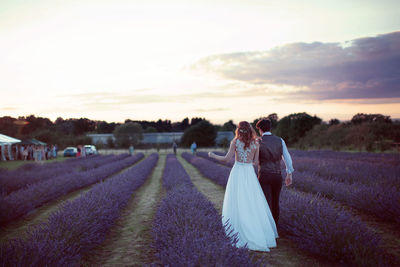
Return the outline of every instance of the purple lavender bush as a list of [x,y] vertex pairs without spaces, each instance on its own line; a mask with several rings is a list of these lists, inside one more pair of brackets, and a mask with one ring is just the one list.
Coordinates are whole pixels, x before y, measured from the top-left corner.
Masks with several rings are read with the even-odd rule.
[[229,238],[225,235],[224,227],[221,217],[216,210],[211,202],[207,200],[205,196],[195,189],[188,175],[175,156],[171,154],[167,156],[166,164],[163,175],[163,183],[168,191],[167,195],[164,197],[157,211],[153,225],[153,235],[160,260],[166,266],[256,266],[249,255],[247,249],[234,247],[237,240]]
[[318,255],[324,256],[330,260],[354,266],[389,266],[392,260],[390,256],[386,254],[380,246],[380,237],[377,233],[373,232],[361,221],[350,213],[341,208],[336,207],[334,203],[320,196],[298,192],[292,190],[284,189],[281,194],[281,206],[280,225],[283,230],[289,234],[289,238],[295,241],[302,248]]
[[140,153],[132,157],[127,157],[122,160],[106,164],[101,167],[83,172],[73,173],[68,173],[68,169],[66,169],[64,174],[57,176],[52,179],[48,179],[31,185],[25,189],[19,190],[8,195],[2,199],[0,207],[0,225],[11,221],[31,211],[47,202],[55,199],[75,190],[91,185],[104,179],[111,175],[116,173],[142,159],[144,155]]
[[355,183],[350,185],[345,183],[322,179],[314,174],[313,172],[296,172],[296,179],[293,180],[293,184],[295,188],[306,192],[321,194],[326,197],[345,204],[356,209],[373,215],[383,220],[400,223],[400,206],[397,204],[400,203],[400,192],[395,188],[391,186],[381,185],[374,185],[376,186]]
[[130,154],[124,154],[116,156],[111,155],[103,156],[96,155],[83,158],[79,158],[72,160],[71,159],[61,162],[57,162],[42,164],[35,163],[27,164],[28,168],[19,168],[13,171],[6,171],[0,174],[0,186],[1,190],[0,194],[4,196],[21,189],[25,188],[29,185],[64,174],[68,169],[68,172],[75,172],[84,171],[102,166],[102,165],[126,158]]
[[47,221],[29,230],[25,239],[19,238],[12,240],[5,244],[0,244],[0,266],[79,266],[81,257],[95,247],[102,243],[109,229],[120,215],[121,211],[126,205],[131,198],[133,192],[145,182],[146,178],[150,175],[158,160],[158,154],[152,154],[146,159],[124,172],[119,174],[114,177],[96,185],[87,193],[72,201],[68,201],[57,211],[51,214]]
[[203,175],[212,180],[216,183],[223,186],[226,186],[230,171],[230,169],[217,164],[203,158],[197,157],[189,153],[185,152],[183,154],[182,152],[182,157],[197,168]]
[[331,160],[343,160],[358,161],[364,163],[372,163],[389,165],[396,166],[400,165],[400,154],[396,153],[393,154],[387,153],[359,152],[353,153],[355,152],[343,152],[323,150],[312,151],[296,150],[289,150],[290,154],[294,157],[298,157],[300,158],[304,157],[315,158],[321,158]]
[[[196,155],[197,156],[201,157],[208,160],[212,161],[216,163],[224,165],[228,167],[232,167],[234,163],[234,160],[232,160],[229,162],[223,162],[209,157],[207,152],[197,152]],[[221,156],[225,156],[225,153],[220,152],[216,151],[212,152],[214,153]]]
[[[333,202],[321,197],[314,197],[310,195],[289,190],[283,190],[280,201],[281,213],[280,225],[283,230],[288,233],[288,237],[296,242],[303,248],[311,252],[325,257],[333,261],[343,261],[343,264],[347,264],[359,266],[384,266],[389,265],[390,258],[379,246],[379,236],[367,228],[367,226],[357,217],[346,211],[342,208],[337,208]],[[225,167],[207,160],[193,157],[189,154],[184,156],[187,161],[192,164],[205,176],[214,181],[227,181],[229,174],[229,169]]]
[[400,161],[398,166],[394,166],[385,164],[371,163],[359,161],[338,159],[332,159],[309,157],[293,157],[293,161],[296,171],[302,171],[313,172],[322,178],[344,183],[353,184],[353,183],[371,185],[381,184],[395,187],[400,190]]

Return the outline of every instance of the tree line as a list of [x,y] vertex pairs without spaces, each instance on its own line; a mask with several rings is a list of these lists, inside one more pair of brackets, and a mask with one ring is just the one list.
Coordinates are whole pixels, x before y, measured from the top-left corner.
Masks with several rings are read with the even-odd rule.
[[[194,141],[200,146],[214,146],[217,131],[234,131],[236,127],[235,123],[230,120],[221,125],[214,125],[204,118],[185,118],[181,121],[175,122],[160,119],[156,121],[136,120],[127,119],[124,123],[120,123],[91,120],[87,118],[73,119],[75,118],[64,119],[60,117],[53,122],[47,118],[31,116],[14,118],[9,116],[0,117],[0,133],[22,139],[35,138],[48,143],[57,144],[61,147],[92,143],[90,137],[85,136],[89,133],[113,133],[116,138],[116,142],[109,142],[108,146],[126,147],[131,144],[139,145],[144,133],[161,132],[184,132],[180,146],[188,146]],[[336,150],[347,149],[353,150],[382,151],[390,149],[394,143],[400,143],[400,123],[383,114],[369,114],[359,113],[353,116],[351,120],[342,122],[336,118],[324,123],[321,118],[304,113],[294,113],[279,119],[276,113],[266,115],[272,121],[272,133],[282,137],[289,146],[302,149],[332,149]],[[252,122],[253,128],[260,118],[256,118]],[[229,140],[225,140],[225,144],[231,140]]]

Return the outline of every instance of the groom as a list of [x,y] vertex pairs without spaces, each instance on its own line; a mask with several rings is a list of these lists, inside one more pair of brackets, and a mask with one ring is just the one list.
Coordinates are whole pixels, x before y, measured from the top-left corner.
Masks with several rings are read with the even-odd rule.
[[292,182],[292,174],[294,170],[292,166],[292,161],[284,140],[281,138],[271,134],[271,121],[268,119],[262,119],[257,122],[256,127],[261,135],[259,155],[258,178],[270,208],[276,224],[278,223],[279,217],[279,198],[282,185],[281,163],[281,159],[283,159],[286,166],[286,171],[287,175],[285,181],[286,186],[289,186]]

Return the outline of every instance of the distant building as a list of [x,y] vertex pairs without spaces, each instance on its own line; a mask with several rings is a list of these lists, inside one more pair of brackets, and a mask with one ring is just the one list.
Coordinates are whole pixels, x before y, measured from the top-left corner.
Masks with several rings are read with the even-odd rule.
[[[142,144],[166,144],[175,142],[179,143],[183,135],[183,132],[161,132],[159,133],[144,133],[143,136]],[[110,138],[115,142],[115,137],[111,134],[87,134],[88,137],[91,137],[93,144],[107,144],[108,139]],[[229,131],[227,132],[217,132],[216,144],[220,145],[222,140],[226,139],[230,142],[234,137],[233,132]]]
[[88,137],[91,137],[93,145],[94,144],[106,144],[108,143],[108,139],[111,138],[114,142],[115,140],[115,138],[113,134],[87,134]]

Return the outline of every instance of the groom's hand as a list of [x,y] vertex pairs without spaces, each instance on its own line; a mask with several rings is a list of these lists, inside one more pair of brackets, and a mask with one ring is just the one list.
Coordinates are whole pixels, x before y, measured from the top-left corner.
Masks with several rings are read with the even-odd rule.
[[292,174],[290,173],[289,175],[289,172],[286,176],[285,183],[286,186],[290,186],[292,183]]

